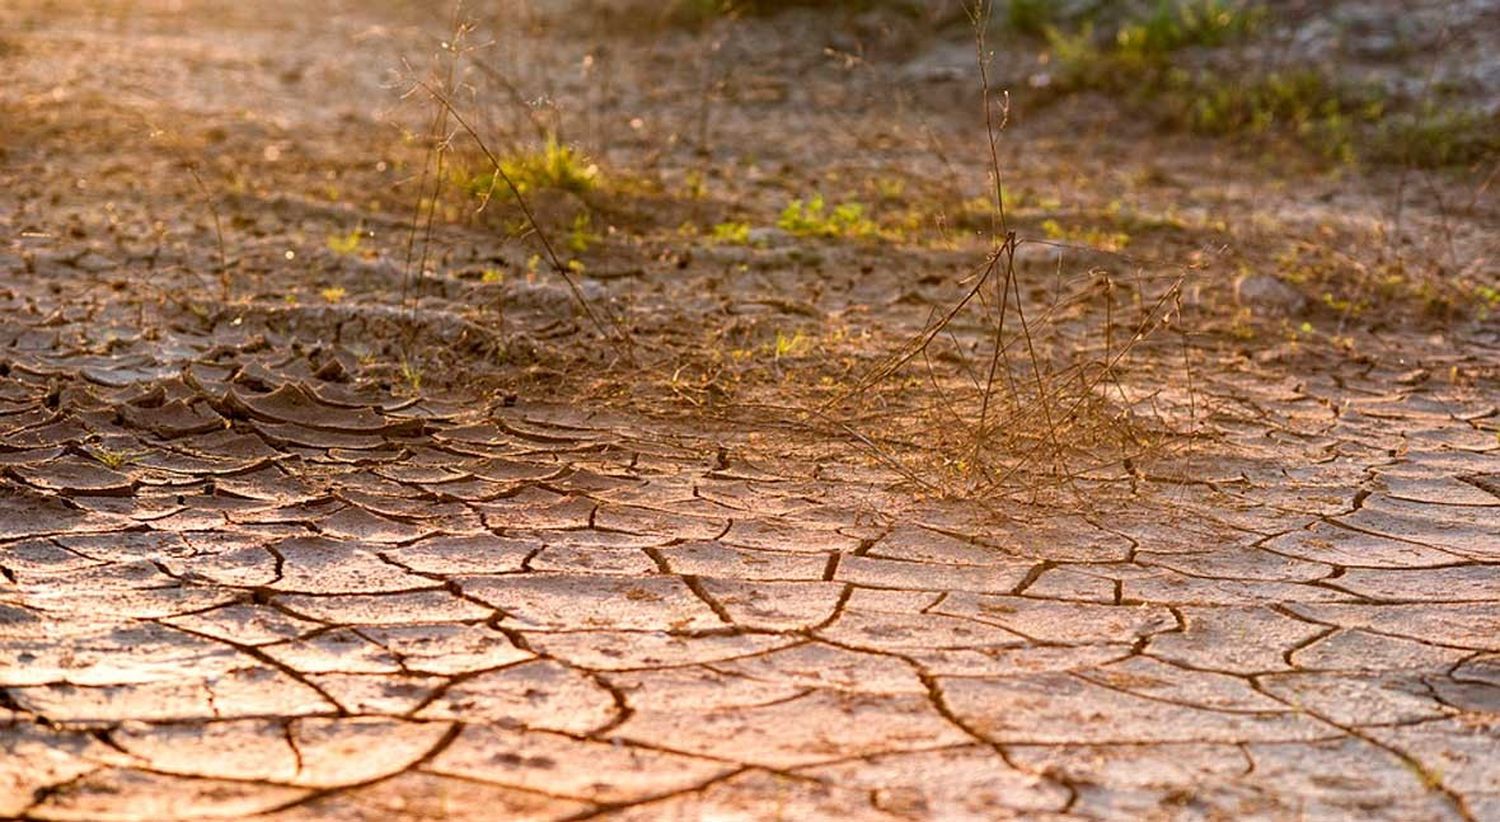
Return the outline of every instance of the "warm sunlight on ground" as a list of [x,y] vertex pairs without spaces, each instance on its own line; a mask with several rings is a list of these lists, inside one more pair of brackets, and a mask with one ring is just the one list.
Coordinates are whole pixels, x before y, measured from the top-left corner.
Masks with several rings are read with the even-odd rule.
[[1229,0],[926,0],[473,0],[460,4],[381,0],[10,0],[0,6],[0,818],[29,820],[970,819],[1500,820],[1500,11],[1492,2]]

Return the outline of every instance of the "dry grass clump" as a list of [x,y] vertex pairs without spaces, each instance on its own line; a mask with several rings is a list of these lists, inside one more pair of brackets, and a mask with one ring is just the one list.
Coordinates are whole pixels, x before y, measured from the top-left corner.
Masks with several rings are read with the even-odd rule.
[[[823,349],[830,327],[816,309],[777,304],[773,328],[742,328],[739,338],[726,332],[718,347],[692,345],[692,328],[650,328],[646,318],[632,317],[628,326],[608,305],[590,299],[580,286],[582,269],[570,266],[558,227],[535,207],[549,201],[548,191],[581,201],[609,198],[602,173],[585,156],[546,131],[539,152],[520,154],[487,129],[459,65],[473,59],[465,47],[468,24],[460,24],[431,72],[411,81],[412,97],[432,105],[427,158],[409,228],[407,262],[411,278],[421,278],[438,204],[466,199],[519,218],[545,274],[559,278],[597,338],[574,338],[576,346],[609,346],[628,353],[604,380],[614,386],[645,386],[619,402],[649,397],[653,387],[685,401],[693,414],[755,417],[774,407],[777,420],[854,444],[930,493],[982,498],[1080,488],[1080,484],[1130,477],[1136,462],[1178,440],[1179,408],[1160,403],[1166,382],[1189,386],[1187,416],[1191,418],[1191,372],[1176,358],[1184,338],[1171,334],[1180,318],[1184,270],[1168,265],[1166,276],[1136,272],[1125,284],[1114,253],[1110,264],[1065,277],[1027,264],[1032,249],[1065,246],[1055,238],[1022,236],[1007,220],[1000,139],[1009,105],[990,90],[986,42],[988,3],[972,7],[993,192],[992,245],[946,306],[934,310],[916,333],[903,340],[888,327]],[[794,251],[804,243],[844,243],[878,234],[861,204],[812,198],[789,204],[775,224]],[[749,242],[750,226],[726,224],[716,242]],[[1080,259],[1098,259],[1097,249],[1084,249]],[[809,318],[801,326],[789,314]]]
[[[971,275],[965,291],[944,310],[935,310],[921,331],[872,365],[852,386],[824,404],[818,415],[920,487],[946,495],[990,497],[1076,489],[1079,481],[1127,479],[1141,460],[1178,442],[1194,414],[1192,369],[1180,328],[1184,271],[1154,278],[1141,274],[1127,286],[1105,269],[1092,269],[1070,280],[1051,283],[1053,298],[1044,304],[1031,300],[1015,255],[1022,242],[1010,234]],[[1161,396],[1164,388],[1186,389],[1187,408],[1174,407]]]
[[[1161,339],[1181,318],[1185,268],[1165,277],[1138,276],[1128,294],[1107,269],[1093,269],[1063,283],[1060,256],[1049,302],[1037,302],[1023,282],[1017,255],[1025,241],[1008,224],[999,137],[1008,117],[1008,98],[997,104],[990,84],[986,38],[992,7],[987,1],[971,5],[993,190],[992,251],[970,275],[965,292],[946,309],[934,311],[920,331],[872,366],[852,387],[821,407],[821,414],[912,481],[934,492],[982,497],[1072,488],[1081,480],[1121,479],[1135,474],[1135,462],[1176,440],[1180,426],[1154,400],[1161,391],[1126,382],[1125,370],[1148,353],[1154,368],[1143,373],[1160,377],[1163,361]],[[1166,369],[1165,377],[1186,387],[1189,420],[1196,412],[1187,336],[1181,335],[1181,369]]]

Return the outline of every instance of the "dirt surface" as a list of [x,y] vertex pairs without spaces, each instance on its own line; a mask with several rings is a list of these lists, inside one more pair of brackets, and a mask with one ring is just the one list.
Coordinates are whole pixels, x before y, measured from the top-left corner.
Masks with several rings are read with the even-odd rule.
[[[671,20],[633,4],[474,4],[470,33],[415,3],[57,0],[0,8],[0,362],[0,817],[34,820],[295,819],[1500,819],[1500,329],[1492,159],[1437,171],[1339,164],[1276,137],[1204,139],[1142,121],[1126,100],[1049,92],[1037,40],[996,31],[993,85],[1016,90],[999,147],[1018,245],[992,259],[995,223],[983,203],[989,156],[970,33],[951,9]],[[528,203],[579,292],[570,289],[512,199],[480,209],[484,163],[459,116],[508,158],[551,131],[588,152],[602,182],[570,192],[533,188]],[[1367,46],[1389,6],[1361,1],[1322,15],[1272,3],[1309,32],[1298,45],[1319,56],[1342,25],[1384,78],[1423,75],[1413,50]],[[1476,105],[1492,107],[1492,12],[1474,3],[1455,47]],[[777,214],[820,193],[833,205],[860,202],[872,224],[808,236]],[[995,319],[1008,320],[1001,393],[981,391]],[[454,101],[446,118],[419,81]]]

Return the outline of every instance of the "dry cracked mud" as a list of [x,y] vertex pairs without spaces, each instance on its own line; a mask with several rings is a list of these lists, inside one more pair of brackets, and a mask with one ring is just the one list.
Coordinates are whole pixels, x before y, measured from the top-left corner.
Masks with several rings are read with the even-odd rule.
[[[1369,358],[1238,358],[1195,375],[1213,437],[1191,475],[1147,468],[1130,476],[1131,494],[1072,511],[1010,501],[986,508],[916,493],[879,462],[832,457],[780,429],[620,410],[577,401],[402,388],[388,370],[350,352],[386,333],[378,315],[246,308],[201,313],[162,300],[149,323],[118,281],[166,249],[124,216],[119,236],[50,215],[46,186],[129,159],[20,121],[28,95],[50,95],[48,78],[32,77],[0,93],[28,143],[9,145],[0,298],[0,817],[29,820],[576,819],[1500,819],[1500,424],[1493,372],[1500,346],[1493,323],[1442,337],[1408,332],[1365,341]],[[173,16],[85,15],[69,3],[2,32],[19,52],[0,59],[56,68],[71,42],[98,48],[104,65],[173,66],[190,87],[193,60],[240,72],[234,47]],[[265,3],[257,20],[213,7],[260,39],[240,46],[281,55],[276,26],[316,40],[294,4]],[[198,264],[212,265],[212,236],[188,180],[179,193]],[[136,63],[107,50],[136,28],[179,26]],[[239,230],[285,199],[264,193],[227,208]],[[239,253],[275,262],[298,216]],[[367,32],[375,12],[340,6],[335,33]],[[97,211],[88,199],[64,199],[57,214]],[[246,116],[229,128],[275,128]],[[62,106],[64,119],[105,116]],[[333,120],[318,138],[357,126]]]

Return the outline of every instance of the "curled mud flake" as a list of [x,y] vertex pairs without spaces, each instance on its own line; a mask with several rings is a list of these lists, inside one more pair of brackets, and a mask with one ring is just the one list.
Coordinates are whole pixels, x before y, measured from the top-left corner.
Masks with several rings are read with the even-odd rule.
[[294,423],[256,422],[251,426],[272,446],[289,445],[320,449],[336,449],[366,450],[382,448],[387,445],[387,440],[379,434],[357,433],[340,430],[317,429]]
[[1441,602],[1487,602],[1500,604],[1500,565],[1465,565],[1452,567],[1421,569],[1353,569],[1329,583],[1373,600]]
[[817,690],[803,695],[750,704],[729,704],[692,712],[638,698],[631,703],[637,709],[617,732],[627,740],[673,739],[676,750],[774,768],[789,768],[878,753],[956,745],[973,739],[942,716],[925,695],[869,695]]
[[577,819],[597,810],[596,806],[581,801],[464,778],[452,777],[413,769],[371,784],[329,792],[270,817],[276,820],[307,822],[347,816],[363,819],[457,819],[479,821],[489,819]]
[[28,813],[42,819],[79,820],[117,817],[119,808],[129,808],[134,818],[177,819],[237,817],[267,812],[307,796],[311,791],[297,788],[222,780],[175,777],[163,774],[126,769],[111,769],[96,772],[69,784],[62,790],[50,793]]
[[130,426],[146,430],[165,438],[172,439],[211,432],[225,428],[229,423],[207,403],[172,400],[161,405],[148,407],[133,404],[120,406],[120,413]]
[[827,557],[815,554],[789,553],[739,548],[712,541],[693,541],[659,548],[658,553],[671,571],[678,574],[744,580],[802,580],[807,581],[822,580],[828,563]]
[[800,641],[794,637],[749,633],[587,630],[574,632],[523,631],[528,646],[542,653],[582,668],[601,671],[622,671],[717,663],[792,645]]
[[419,574],[442,575],[479,574],[505,574],[522,570],[525,560],[542,548],[540,540],[503,537],[483,534],[468,536],[434,536],[382,550],[382,555],[400,566]]
[[608,503],[599,505],[593,521],[594,526],[603,529],[634,534],[667,535],[679,538],[701,540],[712,540],[717,538],[731,526],[728,518],[691,516],[658,509]]
[[805,526],[794,520],[763,518],[736,518],[720,538],[725,543],[738,546],[796,552],[851,552],[860,547],[862,540],[841,534],[834,529]]
[[86,515],[52,496],[15,486],[0,479],[0,539],[17,539],[66,532],[84,520]]
[[818,581],[797,582],[749,581],[706,578],[698,581],[705,596],[720,609],[729,621],[739,627],[760,630],[779,631],[808,630],[827,623],[835,617],[846,595],[847,588],[843,583]]
[[1012,766],[986,746],[972,745],[933,751],[880,754],[844,763],[800,769],[796,772],[834,785],[870,791],[875,808],[906,818],[955,819],[992,817],[1000,813],[1037,814],[1062,811],[1069,804],[1069,793],[1065,786]]
[[297,424],[311,428],[347,432],[378,432],[389,427],[389,422],[373,409],[366,407],[353,408],[330,405],[321,401],[316,395],[298,383],[288,383],[267,394],[251,394],[231,389],[224,402],[229,408],[275,423]]
[[1475,603],[1430,603],[1368,604],[1294,603],[1287,606],[1286,611],[1294,615],[1325,624],[1370,630],[1377,633],[1459,648],[1500,652],[1500,614],[1491,603]]
[[129,494],[136,481],[129,475],[109,467],[99,460],[67,456],[37,465],[19,465],[12,469],[19,478],[34,487],[68,495],[124,496]]
[[1077,744],[1216,741],[1227,742],[1327,738],[1339,733],[1327,725],[1292,711],[1235,712],[1192,706],[1129,693],[1068,674],[1042,673],[1006,679],[939,679],[939,685],[953,714],[987,739],[1000,744]]
[[447,590],[433,590],[372,594],[274,594],[273,601],[295,616],[329,624],[363,626],[400,625],[419,622],[468,622],[487,619],[495,613],[494,609],[457,596]]
[[894,560],[868,556],[848,556],[840,559],[834,579],[868,587],[919,589],[984,593],[1008,593],[1022,583],[1034,568],[1034,563],[1028,560],[1019,560],[975,566],[952,566]]
[[616,629],[654,631],[690,631],[722,628],[725,624],[711,608],[698,598],[687,584],[676,578],[651,577],[637,578],[606,575],[551,572],[519,575],[459,577],[457,583],[467,596],[495,607],[506,614],[503,625],[521,630],[563,630]]
[[566,466],[544,462],[529,462],[496,457],[466,465],[466,470],[476,477],[498,483],[516,483],[520,482],[549,480],[563,475],[567,471]]
[[[500,725],[476,725],[466,728],[456,741],[427,766],[430,771],[601,803],[630,803],[685,790],[737,770],[733,764],[634,746],[590,740],[580,740],[560,734]],[[591,762],[587,769],[569,767],[571,762]]]
[[534,571],[549,572],[576,572],[586,574],[608,574],[626,576],[645,576],[658,571],[658,565],[644,552],[629,548],[594,548],[578,546],[557,546],[544,549],[528,561],[528,567]]
[[[199,435],[172,442],[170,448],[142,455],[143,460],[158,453],[164,461],[176,457],[186,461],[181,463],[184,473],[239,473],[262,465],[283,455],[255,435],[232,430],[224,430]],[[170,464],[161,467],[171,468]]]
[[213,482],[214,492],[283,506],[302,505],[323,499],[325,495],[316,489],[313,484],[274,465],[268,464],[252,470],[216,477]]
[[419,624],[366,627],[360,633],[387,650],[398,659],[404,669],[420,674],[450,676],[501,668],[534,657],[534,653],[517,646],[510,637],[487,625],[469,624]]
[[1435,699],[1418,674],[1411,672],[1333,673],[1297,672],[1272,674],[1256,678],[1265,692],[1288,704],[1343,727],[1400,724],[1442,718],[1450,715],[1452,710]]
[[536,660],[482,674],[456,682],[419,713],[419,717],[430,719],[452,719],[475,724],[494,724],[504,728],[527,728],[585,736],[612,725],[617,718],[619,708],[615,695],[587,675],[551,660]]
[[363,548],[359,542],[335,540],[325,536],[315,537],[298,537],[276,543],[267,549],[281,560],[281,577],[268,585],[278,590],[304,594],[323,595],[376,594],[439,587],[433,580],[412,573],[385,561],[367,543]]
[[435,529],[388,518],[370,512],[358,506],[348,506],[315,521],[317,529],[326,536],[371,543],[394,544],[410,542],[432,534]]

